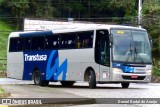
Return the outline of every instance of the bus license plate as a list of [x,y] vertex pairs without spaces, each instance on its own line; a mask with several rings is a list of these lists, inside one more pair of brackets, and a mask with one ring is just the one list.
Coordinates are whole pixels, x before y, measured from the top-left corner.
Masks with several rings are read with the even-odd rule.
[[135,79],[139,77],[136,75],[132,75],[131,78],[133,79],[134,78]]

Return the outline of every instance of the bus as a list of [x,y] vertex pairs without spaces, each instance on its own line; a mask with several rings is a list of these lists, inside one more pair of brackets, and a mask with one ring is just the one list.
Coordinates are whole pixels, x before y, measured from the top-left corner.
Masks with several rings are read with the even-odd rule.
[[145,29],[136,27],[119,25],[93,24],[82,24],[77,24],[69,25],[69,27],[65,27],[49,30],[40,31],[20,32],[13,32],[9,35],[8,39],[7,58],[7,77],[24,80],[33,80],[35,85],[46,86],[51,82],[60,82],[64,86],[72,86],[75,82],[80,81],[84,81],[88,82],[89,88],[95,88],[96,84],[111,83],[120,83],[123,88],[128,88],[131,83],[146,83],[151,82],[152,64],[151,46],[151,42]]

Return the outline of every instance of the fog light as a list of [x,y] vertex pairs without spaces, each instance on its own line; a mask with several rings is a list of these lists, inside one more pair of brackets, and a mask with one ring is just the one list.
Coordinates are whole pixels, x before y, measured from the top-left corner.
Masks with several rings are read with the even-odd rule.
[[116,72],[121,72],[123,71],[119,68],[113,68],[113,71]]
[[150,69],[149,68],[146,72],[147,74],[151,74],[152,70]]

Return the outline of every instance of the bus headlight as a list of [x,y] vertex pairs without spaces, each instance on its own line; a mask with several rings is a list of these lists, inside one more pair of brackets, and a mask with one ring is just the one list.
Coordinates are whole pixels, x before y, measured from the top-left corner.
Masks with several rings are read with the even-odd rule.
[[151,74],[152,70],[151,69],[147,69],[146,73],[149,74]]
[[116,72],[122,72],[122,69],[118,68],[113,68],[113,71]]

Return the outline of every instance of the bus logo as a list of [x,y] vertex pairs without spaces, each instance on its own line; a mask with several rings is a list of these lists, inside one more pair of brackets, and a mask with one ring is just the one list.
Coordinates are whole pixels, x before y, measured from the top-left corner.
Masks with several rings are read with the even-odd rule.
[[47,55],[38,55],[40,54],[35,55],[31,55],[25,54],[24,57],[25,61],[46,61],[47,59]]
[[49,58],[47,63],[46,74],[47,74],[46,77],[47,80],[53,79],[54,80],[58,80],[59,75],[62,73],[63,73],[62,78],[62,80],[66,80],[67,66],[67,59],[65,59],[63,63],[59,66],[59,62],[58,51],[57,50],[55,51],[56,50],[52,51]]

